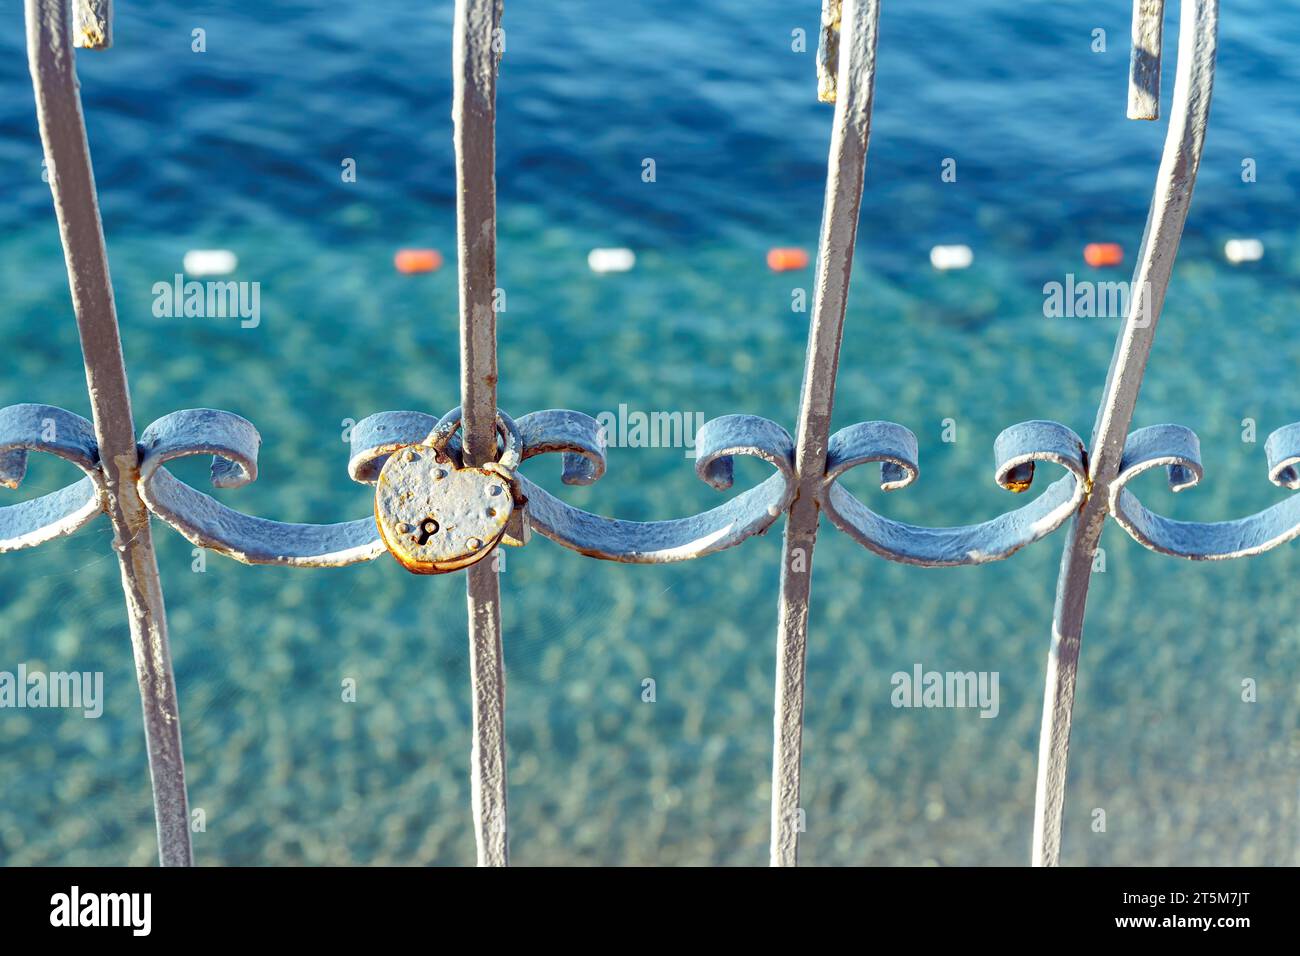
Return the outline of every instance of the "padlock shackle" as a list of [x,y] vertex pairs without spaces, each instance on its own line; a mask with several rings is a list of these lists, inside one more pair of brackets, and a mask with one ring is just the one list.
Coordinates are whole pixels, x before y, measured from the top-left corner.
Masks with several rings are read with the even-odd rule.
[[[498,408],[496,416],[496,430],[503,440],[504,446],[497,461],[493,463],[506,472],[505,477],[511,480],[522,459],[523,441],[517,425],[510,416]],[[461,427],[463,416],[461,407],[457,406],[446,413],[437,423],[422,443],[431,446],[441,455],[460,454],[460,448],[456,436]]]

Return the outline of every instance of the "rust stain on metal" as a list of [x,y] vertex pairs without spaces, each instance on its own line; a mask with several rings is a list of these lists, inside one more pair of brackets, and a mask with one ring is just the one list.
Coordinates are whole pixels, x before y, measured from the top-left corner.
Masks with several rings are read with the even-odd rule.
[[835,104],[837,95],[842,8],[842,0],[823,0],[821,19],[821,26],[817,56],[818,86],[818,100],[824,103]]
[[1034,466],[1033,462],[1029,462],[1022,471],[1017,472],[1006,480],[1005,486],[1007,490],[1017,494],[1025,492],[1031,487],[1034,475]]

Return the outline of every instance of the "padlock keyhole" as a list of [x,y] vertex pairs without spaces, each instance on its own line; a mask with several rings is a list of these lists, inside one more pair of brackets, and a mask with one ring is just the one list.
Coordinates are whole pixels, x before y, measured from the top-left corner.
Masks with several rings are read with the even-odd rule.
[[420,524],[415,538],[418,545],[422,546],[426,544],[429,538],[439,530],[439,523],[431,516],[425,518]]

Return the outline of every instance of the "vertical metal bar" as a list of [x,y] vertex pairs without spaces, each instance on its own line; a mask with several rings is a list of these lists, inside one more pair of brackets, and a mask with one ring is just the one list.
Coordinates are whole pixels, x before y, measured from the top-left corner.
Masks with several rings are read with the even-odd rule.
[[105,507],[113,527],[140,691],[153,792],[161,863],[165,866],[192,864],[192,858],[178,706],[172,669],[163,597],[147,511],[137,492],[138,452],[105,246],[75,72],[69,0],[26,0],[28,57],[35,93],[40,131],[50,171],[50,179],[85,365],[90,400],[106,488]]
[[[494,296],[496,285],[495,119],[497,56],[493,46],[502,13],[498,0],[457,0],[455,7],[453,63],[453,115],[457,176],[457,213],[463,443],[466,465],[482,464],[497,458],[497,371]],[[472,803],[479,866],[503,866],[508,863],[507,796],[505,741],[505,679],[502,654],[499,580],[492,561],[480,561],[467,570],[467,595],[473,710]]]
[[800,819],[799,798],[808,609],[813,553],[819,518],[816,496],[824,475],[838,363],[862,193],[873,97],[879,0],[843,0],[838,81],[816,276],[815,298],[806,356],[796,447],[797,493],[789,514],[784,535],[778,631],[775,699],[770,862],[775,866],[795,866]]
[[1157,120],[1159,115],[1162,33],[1164,17],[1165,0],[1134,0],[1132,18],[1129,92],[1127,118],[1135,120]]
[[1047,671],[1038,765],[1032,861],[1035,866],[1058,865],[1072,713],[1084,616],[1093,560],[1107,514],[1110,485],[1116,477],[1188,211],[1203,148],[1212,92],[1217,35],[1218,0],[1182,0],[1177,68],[1170,121],[1149,215],[1132,281],[1129,308],[1115,348],[1093,434],[1089,464],[1090,493],[1070,527],[1062,556]]

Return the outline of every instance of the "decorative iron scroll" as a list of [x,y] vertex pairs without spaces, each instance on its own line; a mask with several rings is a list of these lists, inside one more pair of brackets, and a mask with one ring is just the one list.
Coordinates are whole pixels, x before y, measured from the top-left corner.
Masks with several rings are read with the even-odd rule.
[[[1017,493],[1029,488],[1035,460],[1059,463],[1070,472],[1029,505],[976,526],[934,529],[901,524],[879,517],[834,483],[849,468],[870,461],[882,462],[882,489],[906,488],[919,475],[914,434],[897,424],[870,421],[845,429],[832,438],[823,504],[834,523],[870,549],[893,560],[933,566],[999,561],[1058,527],[1077,509],[1084,491],[1081,441],[1066,427],[1050,422],[1027,422],[1007,430],[995,442],[998,485]],[[261,437],[252,423],[232,412],[187,408],[149,424],[140,438],[139,494],[151,512],[195,544],[249,565],[336,567],[372,560],[386,552],[372,516],[333,524],[287,523],[245,514],[193,488],[171,474],[163,465],[178,458],[212,455],[211,482],[215,488],[239,488],[255,480]],[[522,479],[531,527],[563,546],[592,557],[624,563],[665,563],[693,559],[731,548],[768,529],[790,506],[793,496],[793,440],[783,427],[755,415],[726,415],[707,422],[696,435],[696,476],[719,491],[732,488],[734,456],[751,456],[772,464],[777,474],[713,509],[683,518],[644,522],[608,518],[572,507],[527,479]],[[28,449],[46,451],[74,462],[88,474],[82,481],[41,498],[0,509],[0,549],[18,550],[79,529],[104,509],[98,491],[103,477],[90,423],[63,409],[38,404],[0,408],[0,462],[9,487],[18,487]],[[592,484],[606,472],[605,441],[596,419],[570,410],[544,410],[518,418],[525,460],[547,453],[563,454],[562,482],[572,485]],[[372,414],[353,426],[348,474],[356,482],[373,485],[389,454],[420,441],[445,419],[410,410]],[[42,442],[39,431],[57,427],[62,439]]]
[[930,528],[904,524],[879,516],[837,483],[840,476],[860,463],[881,462],[882,491],[906,488],[919,476],[916,438],[910,430],[889,422],[868,422],[845,428],[831,437],[820,504],[833,524],[873,552],[894,561],[930,567],[978,564],[1001,560],[1054,531],[1078,510],[1086,494],[1086,469],[1082,442],[1072,430],[1053,422],[1037,421],[1018,424],[1000,434],[995,442],[996,484],[1009,491],[1021,494],[1031,486],[1037,461],[1048,461],[1063,466],[1069,474],[1048,487],[1038,498],[1024,507],[976,525],[950,528]]
[[81,480],[58,491],[14,505],[0,507],[0,551],[13,551],[34,546],[78,530],[104,510],[102,474],[100,468],[98,447],[91,423],[79,416],[56,407],[36,404],[21,404],[0,409],[0,484],[12,489],[18,488],[25,476],[29,451],[42,451],[70,461],[86,474]]
[[[767,418],[738,414],[713,419],[698,432],[696,475],[719,492],[732,489],[735,456],[752,456],[770,464],[776,473],[711,509],[686,517],[634,523],[573,508],[520,474],[526,525],[579,554],[628,564],[690,560],[737,546],[787,515],[779,629],[772,811],[772,862],[796,863],[797,831],[790,818],[798,803],[810,567],[820,514],[868,550],[891,561],[936,568],[1000,561],[1070,523],[1063,556],[1045,698],[1035,822],[1034,863],[1057,863],[1075,672],[1092,558],[1107,514],[1143,547],[1196,561],[1257,555],[1300,536],[1300,498],[1292,497],[1244,519],[1211,523],[1174,521],[1149,510],[1127,486],[1144,472],[1163,466],[1174,492],[1196,485],[1203,476],[1198,439],[1181,425],[1162,425],[1127,433],[1184,225],[1204,140],[1214,69],[1218,0],[1183,0],[1173,114],[1132,287],[1151,290],[1133,303],[1121,329],[1090,447],[1068,427],[1051,421],[1027,421],[1004,430],[994,443],[995,482],[1015,494],[1030,490],[1039,462],[1058,466],[1066,472],[1023,506],[969,527],[933,528],[902,523],[876,513],[839,483],[858,464],[878,463],[883,491],[905,489],[920,477],[916,437],[900,424],[872,420],[829,433],[870,126],[879,0],[825,0],[819,88],[835,109],[814,306],[796,438]],[[130,417],[124,389],[116,409],[95,404],[96,423],[50,405],[18,405],[0,409],[0,483],[17,488],[33,450],[61,457],[82,470],[84,478],[51,494],[0,509],[0,552],[27,548],[75,531],[132,496],[194,544],[248,564],[332,567],[373,560],[386,551],[372,515],[333,524],[284,523],[243,513],[180,481],[164,466],[178,458],[211,454],[213,487],[234,489],[255,480],[261,437],[252,423],[227,411],[179,410],[152,423],[139,435],[137,477],[122,489],[121,462],[100,453],[105,421]],[[495,200],[492,171],[496,60],[490,40],[502,14],[495,0],[457,0],[455,83],[460,249],[463,433],[451,437],[451,454],[475,464],[493,458],[496,408],[495,326],[482,298],[495,274]],[[84,262],[102,249],[93,179],[70,176],[85,138],[68,40],[68,0],[27,0],[29,49],[60,222],[80,216],[96,230],[64,228],[63,240],[75,291]],[[468,569],[475,731],[473,804],[480,863],[505,864],[504,676],[500,662],[500,598],[495,579],[475,564]],[[606,472],[605,440],[597,421],[580,412],[552,409],[526,414],[516,421],[524,459],[561,454],[563,484],[590,485]],[[441,417],[411,410],[376,413],[353,426],[347,473],[358,483],[374,485],[387,458],[462,415],[459,407]],[[1163,2],[1136,0],[1130,99],[1132,116],[1156,118]],[[152,749],[158,821],[164,863],[188,863],[189,843],[163,824],[185,801],[177,731],[170,765]],[[1281,487],[1300,491],[1300,422],[1274,431],[1265,445],[1269,480]],[[108,312],[97,314],[99,333],[83,326],[88,371],[120,359],[109,288]],[[145,564],[133,569],[145,591],[158,585]],[[805,570],[793,570],[795,549],[805,550]]]
[[[1109,509],[1119,525],[1135,540],[1152,551],[1195,560],[1224,560],[1260,554],[1300,536],[1300,498],[1291,497],[1247,518],[1213,523],[1175,521],[1149,511],[1125,485],[1148,469],[1166,467],[1170,487],[1175,493],[1198,485],[1203,475],[1198,438],[1192,430],[1173,425],[1161,425],[1138,430],[1128,437],[1119,473],[1109,488]],[[1292,424],[1272,432],[1265,444],[1269,480],[1280,487],[1296,490],[1300,489],[1297,467],[1300,463],[1300,425]]]
[[[1055,422],[1034,420],[1007,428],[995,441],[995,483],[1014,494],[1029,490],[1039,460],[1058,464],[1068,472],[1027,505],[973,526],[937,528],[905,524],[878,515],[837,483],[844,473],[862,463],[880,463],[882,491],[905,489],[920,476],[915,435],[891,422],[859,422],[832,435],[820,505],[834,525],[871,551],[892,561],[931,568],[997,562],[1052,533],[1080,509],[1088,482],[1082,442],[1073,431]],[[239,488],[255,480],[261,437],[251,422],[230,412],[188,408],[155,421],[142,432],[139,492],[150,511],[193,543],[249,565],[337,567],[373,560],[386,552],[372,516],[333,524],[285,523],[242,513],[187,485],[162,466],[175,458],[212,455],[211,480],[215,488]],[[764,533],[790,506],[793,495],[793,440],[781,426],[758,416],[728,415],[706,422],[697,435],[696,475],[718,491],[731,488],[734,455],[749,455],[771,463],[778,473],[720,506],[688,517],[650,522],[624,521],[576,509],[524,479],[530,526],[561,545],[592,557],[624,563],[667,563],[707,556]],[[1175,493],[1197,485],[1203,474],[1197,435],[1181,425],[1157,425],[1134,432],[1127,441],[1119,475],[1110,486],[1110,513],[1131,537],[1150,550],[1195,560],[1223,560],[1260,554],[1300,536],[1300,498],[1290,498],[1246,518],[1214,523],[1174,521],[1148,510],[1125,485],[1144,472],[1162,466]],[[77,464],[87,477],[58,491],[0,509],[0,551],[18,551],[79,530],[104,510],[100,464],[90,421],[55,406],[24,404],[0,408],[0,484],[16,489],[24,476],[28,451],[43,451]],[[562,482],[572,485],[592,484],[606,472],[605,448],[599,424],[586,414],[548,409],[518,419],[526,459],[550,452],[564,455]],[[396,449],[418,442],[442,420],[426,413],[399,411],[374,414],[354,425],[347,473],[356,482],[373,485],[383,464]],[[1280,487],[1300,491],[1300,422],[1275,430],[1265,442],[1269,480]]]

